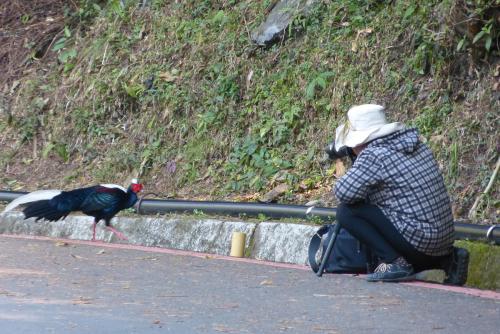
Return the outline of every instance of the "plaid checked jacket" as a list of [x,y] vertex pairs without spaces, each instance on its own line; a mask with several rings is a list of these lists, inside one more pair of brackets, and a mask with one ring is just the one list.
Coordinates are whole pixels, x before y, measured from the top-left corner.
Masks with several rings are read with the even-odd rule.
[[357,158],[347,173],[336,182],[334,189],[336,197],[343,203],[354,203],[362,201],[377,205],[407,241],[419,251],[432,256],[446,255],[450,253],[454,239],[454,228],[450,202],[441,174],[429,148],[419,140],[416,129],[406,129],[370,142]]

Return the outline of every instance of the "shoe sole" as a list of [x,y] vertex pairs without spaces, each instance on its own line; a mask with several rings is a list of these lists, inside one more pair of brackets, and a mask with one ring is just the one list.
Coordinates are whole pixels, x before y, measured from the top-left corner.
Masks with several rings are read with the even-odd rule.
[[416,274],[414,274],[412,275],[399,278],[383,279],[373,279],[367,278],[367,281],[370,282],[403,282],[412,281],[416,280]]

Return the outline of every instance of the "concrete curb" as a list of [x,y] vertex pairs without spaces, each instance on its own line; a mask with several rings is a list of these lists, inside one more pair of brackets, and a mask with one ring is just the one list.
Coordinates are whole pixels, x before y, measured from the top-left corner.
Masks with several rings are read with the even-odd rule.
[[[228,256],[230,252],[232,232],[242,232],[246,234],[246,245],[245,258],[267,261],[278,264],[308,266],[308,246],[310,239],[318,230],[319,226],[294,223],[285,223],[261,222],[257,223],[182,216],[172,217],[137,216],[135,217],[116,217],[112,220],[113,225],[128,237],[129,241],[120,241],[111,233],[103,228],[104,224],[99,222],[96,232],[96,239],[118,247],[133,245],[132,247],[156,247],[163,248],[167,251],[181,251],[213,254],[219,256]],[[32,219],[24,220],[21,212],[0,213],[0,234],[80,240],[85,243],[92,238],[92,224],[93,218],[86,216],[69,216],[65,219],[57,222],[36,221]],[[425,281],[442,283],[445,273],[441,270],[429,270],[417,274],[417,279]],[[465,288],[455,287],[460,291]]]
[[[203,218],[181,217],[172,218],[144,216],[136,217],[115,217],[111,223],[128,237],[129,241],[120,241],[111,233],[103,228],[104,224],[99,222],[96,232],[96,239],[111,243],[126,243],[143,246],[158,247],[223,255],[230,255],[232,232],[242,232],[246,234],[246,255],[251,258],[269,261],[304,265],[308,265],[307,250],[310,238],[315,234],[319,226],[291,223],[278,223],[268,222],[254,223]],[[51,237],[84,240],[91,240],[93,218],[86,216],[69,216],[65,219],[56,222],[38,221],[32,219],[24,220],[22,212],[7,212],[0,215],[0,233]]]

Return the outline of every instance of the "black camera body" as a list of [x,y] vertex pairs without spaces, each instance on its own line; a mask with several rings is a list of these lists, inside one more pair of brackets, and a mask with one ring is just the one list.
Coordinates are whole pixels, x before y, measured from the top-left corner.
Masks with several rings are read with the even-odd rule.
[[341,148],[338,152],[335,148],[335,141],[331,141],[325,148],[324,151],[328,156],[329,159],[332,160],[340,159],[345,157],[349,157],[354,163],[356,156],[351,148],[345,146]]

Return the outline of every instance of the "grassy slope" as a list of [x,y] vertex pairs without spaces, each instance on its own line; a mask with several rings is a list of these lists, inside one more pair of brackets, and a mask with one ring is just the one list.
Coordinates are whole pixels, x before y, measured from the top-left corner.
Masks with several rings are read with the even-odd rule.
[[[14,94],[11,115],[0,114],[0,142],[5,149],[0,153],[3,183],[15,188],[67,187],[96,182],[126,183],[129,177],[140,174],[149,191],[172,196],[194,198],[255,198],[235,196],[265,192],[280,183],[288,183],[289,189],[279,201],[300,203],[315,198],[332,199],[327,195],[334,181],[332,165],[320,163],[322,146],[333,136],[334,129],[350,105],[371,102],[386,105],[392,118],[418,127],[435,152],[454,202],[456,217],[464,217],[478,193],[484,189],[496,161],[498,152],[498,94],[493,87],[498,75],[498,50],[481,62],[472,52],[455,51],[460,37],[452,32],[454,1],[391,1],[325,1],[306,19],[297,18],[289,38],[268,49],[254,48],[249,39],[250,32],[263,21],[265,9],[271,1],[249,1],[238,1],[183,1],[182,5],[167,1],[155,1],[152,9],[144,11],[108,9],[100,14],[88,30],[73,33],[59,53],[68,52],[66,63],[51,66],[40,63],[36,74],[27,74]],[[480,207],[480,219],[496,220],[498,181]],[[152,89],[145,89],[147,79],[152,79]]]

